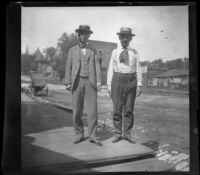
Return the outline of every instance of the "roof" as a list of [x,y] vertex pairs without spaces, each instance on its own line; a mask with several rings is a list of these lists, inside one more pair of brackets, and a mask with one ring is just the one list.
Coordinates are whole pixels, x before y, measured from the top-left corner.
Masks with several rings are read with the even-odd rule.
[[90,44],[91,45],[98,50],[100,48],[106,48],[107,47],[111,49],[112,50],[116,48],[117,48],[117,43],[109,42],[94,40],[90,40],[88,41]]
[[188,76],[189,75],[189,71],[187,70],[183,70],[173,69],[168,71],[167,71],[160,74],[154,75],[150,77],[164,78],[171,77]]
[[39,49],[38,47],[34,54],[35,56],[35,60],[39,60],[44,59],[44,57],[40,50]]
[[148,77],[156,77],[156,76],[161,74],[162,73],[166,71],[160,70],[148,70]]
[[149,65],[148,68],[150,70],[154,70],[163,71],[167,71],[170,69],[168,67],[164,66],[160,66],[160,64],[156,64],[152,65]]
[[96,40],[89,40],[89,42],[94,43],[98,43],[112,45],[117,46],[117,43],[111,42],[102,41]]

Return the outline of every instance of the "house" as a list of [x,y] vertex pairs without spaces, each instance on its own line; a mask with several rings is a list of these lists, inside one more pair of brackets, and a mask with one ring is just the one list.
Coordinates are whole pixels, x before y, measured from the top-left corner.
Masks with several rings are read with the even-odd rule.
[[146,66],[141,66],[142,76],[142,85],[143,87],[147,87],[147,81],[148,67]]
[[159,75],[167,71],[169,71],[167,70],[169,69],[164,67],[155,69],[155,67],[148,67],[147,78],[147,86],[149,87],[153,86],[157,86],[157,82],[158,80],[157,75]]
[[39,48],[38,47],[34,54],[35,56],[34,60],[37,61],[45,60],[44,59],[44,57]]
[[189,71],[187,70],[172,69],[167,71],[166,71],[162,73],[158,74],[151,75],[148,80],[148,85],[150,85],[160,87],[175,89],[176,88],[183,88],[188,89],[189,83]]
[[34,62],[36,62],[37,72],[39,72],[45,74],[47,71],[48,64],[48,60],[46,59],[45,58],[39,49],[38,47],[34,54],[35,55]]

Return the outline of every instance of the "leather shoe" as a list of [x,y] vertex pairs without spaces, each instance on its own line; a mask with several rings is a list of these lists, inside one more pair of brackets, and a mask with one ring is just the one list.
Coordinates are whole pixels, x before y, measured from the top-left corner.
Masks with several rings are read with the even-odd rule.
[[84,137],[76,137],[75,142],[74,140],[74,144],[77,144],[83,141],[84,139]]
[[113,141],[112,139],[112,143],[115,143],[121,140],[123,138],[120,136],[114,136]]
[[97,139],[88,140],[91,141],[89,142],[96,144],[98,146],[103,146],[103,144]]
[[131,143],[134,143],[132,144],[137,143],[130,137],[132,136],[124,136],[124,139]]

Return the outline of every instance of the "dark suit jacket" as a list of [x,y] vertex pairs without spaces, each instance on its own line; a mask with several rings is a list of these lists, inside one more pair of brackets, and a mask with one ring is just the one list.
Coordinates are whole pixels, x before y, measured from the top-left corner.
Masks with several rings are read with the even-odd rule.
[[[80,71],[79,71],[81,63],[81,58],[82,60],[84,56],[82,51],[78,45],[75,46],[71,48],[70,49],[68,53],[68,57],[65,72],[65,84],[71,84],[72,86],[72,91],[73,91],[75,80],[79,74]],[[94,88],[97,88],[97,83],[100,83],[101,85],[101,72],[99,60],[94,49],[89,46],[88,45],[85,56],[88,60],[89,68],[89,79]]]

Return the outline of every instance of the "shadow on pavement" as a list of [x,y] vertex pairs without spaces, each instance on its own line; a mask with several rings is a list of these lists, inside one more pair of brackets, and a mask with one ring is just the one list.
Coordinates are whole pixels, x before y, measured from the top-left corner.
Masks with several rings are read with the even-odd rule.
[[[61,136],[64,131],[62,128],[67,127],[72,128],[70,132],[73,131],[73,125],[72,112],[59,109],[49,104],[39,103],[35,103],[32,102],[28,103],[22,103],[21,108],[21,131],[22,137],[21,135],[22,155],[22,163],[24,170],[34,174],[34,173],[39,172],[43,172],[48,174],[57,173],[57,171],[62,172],[60,171],[66,172],[73,171],[75,166],[68,166],[62,162],[79,162],[84,164],[85,162],[74,157],[70,155],[64,154],[45,148],[45,146],[37,146],[35,142],[35,138],[31,136],[26,136],[29,134],[34,134],[50,130],[48,131],[54,132],[61,133]],[[104,128],[98,132],[98,136],[101,140],[105,140],[113,136],[113,133]],[[84,126],[87,126],[86,118],[83,119]],[[88,172],[89,170],[82,167],[80,168]],[[58,129],[57,131],[54,129]],[[88,139],[87,137],[84,139]],[[77,170],[77,163],[76,168]],[[56,166],[55,164],[56,161]]]
[[157,151],[159,147],[159,143],[156,141],[151,140],[146,142],[141,143],[141,144],[150,148],[154,150],[155,151]]
[[108,128],[102,128],[97,132],[97,136],[101,142],[102,141],[103,141],[108,139],[114,136],[114,132],[112,132],[108,130],[106,129]]
[[[70,159],[73,162],[77,162],[84,163],[84,161],[79,160],[73,157],[56,152],[55,152],[51,150],[40,147],[37,146],[33,144],[35,140],[33,137],[27,136],[23,136],[22,140],[23,140],[22,148],[24,151],[24,153],[26,153],[26,149],[27,150],[32,154],[25,154],[22,153],[22,172],[30,174],[35,174],[39,173],[52,174],[63,173],[72,172],[78,169],[82,169],[86,171],[85,167],[81,167],[64,164],[61,162],[69,162]],[[87,172],[93,171],[88,169],[87,168]],[[55,166],[55,159],[57,163]],[[40,156],[35,156],[38,155]]]
[[[72,112],[68,110],[62,110],[56,107],[49,104],[37,103],[23,103],[21,109],[21,122],[22,134],[25,135],[27,134],[40,132],[48,130],[56,129],[64,127],[73,127],[73,125]],[[114,135],[115,134],[106,129],[108,128],[101,128],[97,133],[97,138],[98,136],[101,141],[108,139]],[[84,126],[87,126],[87,119],[88,118],[84,117],[82,118]],[[83,132],[87,133],[87,129]]]
[[[59,109],[49,104],[37,103],[24,103],[26,104],[22,104],[21,111],[21,123],[22,133],[23,135],[38,132],[60,128],[65,127],[73,127],[73,125],[72,112]],[[87,122],[84,118],[83,121],[84,126],[87,126]]]

